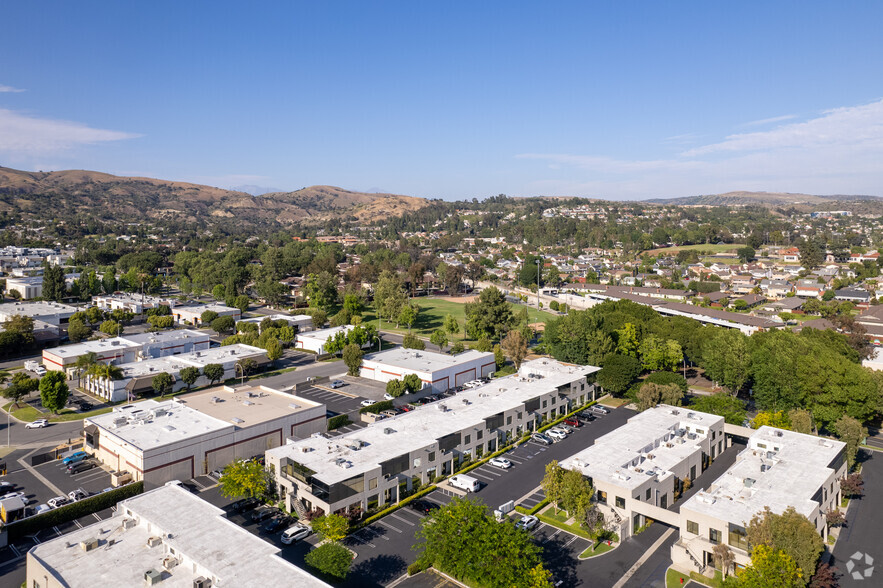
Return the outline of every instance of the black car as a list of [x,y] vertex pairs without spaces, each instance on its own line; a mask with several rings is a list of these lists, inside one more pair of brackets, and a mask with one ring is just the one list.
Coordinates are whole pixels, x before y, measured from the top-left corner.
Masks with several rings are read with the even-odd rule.
[[236,502],[231,505],[233,512],[239,513],[243,513],[253,509],[257,507],[260,503],[258,499],[254,498],[245,498],[247,499],[242,499]]
[[279,510],[275,508],[269,507],[260,509],[252,513],[251,517],[252,521],[257,522],[261,522],[267,520],[275,515],[279,514]]
[[97,466],[93,461],[85,460],[79,462],[73,463],[67,466],[67,472],[70,474],[75,474],[83,472],[91,469]]
[[427,515],[431,514],[435,510],[439,509],[441,507],[439,505],[433,502],[426,500],[416,500],[411,502],[409,506],[414,510],[422,514]]
[[584,422],[591,422],[597,419],[593,414],[586,412],[582,412],[577,415],[579,419],[583,421]]
[[282,515],[278,515],[269,520],[260,527],[260,532],[270,534],[286,529],[291,525],[291,520],[288,516]]

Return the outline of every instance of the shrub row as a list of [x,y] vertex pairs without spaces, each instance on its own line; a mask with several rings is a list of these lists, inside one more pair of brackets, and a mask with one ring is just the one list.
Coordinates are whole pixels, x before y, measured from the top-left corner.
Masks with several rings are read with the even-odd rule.
[[545,498],[533,507],[531,509],[527,509],[519,505],[516,506],[515,509],[518,513],[529,515],[534,515],[550,503],[550,499]]
[[134,482],[108,492],[102,493],[50,511],[45,513],[17,521],[7,526],[8,536],[8,541],[12,543],[26,536],[32,535],[42,530],[81,518],[108,508],[125,499],[141,494],[144,490],[143,482]]
[[360,414],[365,413],[377,413],[381,412],[385,410],[389,410],[393,408],[393,401],[380,401],[382,402],[377,402],[369,406],[363,407],[359,409]]
[[335,416],[328,420],[327,425],[327,430],[330,431],[338,428],[343,427],[351,423],[349,416],[344,414]]
[[402,500],[394,505],[387,508],[373,515],[351,527],[350,532],[354,532],[397,510],[411,502],[430,493],[436,489],[436,486],[433,484]]
[[585,404],[571,412],[566,414],[551,422],[546,424],[539,428],[536,432],[541,433],[559,424],[565,420],[569,418],[595,404],[597,404],[597,401],[592,401]]

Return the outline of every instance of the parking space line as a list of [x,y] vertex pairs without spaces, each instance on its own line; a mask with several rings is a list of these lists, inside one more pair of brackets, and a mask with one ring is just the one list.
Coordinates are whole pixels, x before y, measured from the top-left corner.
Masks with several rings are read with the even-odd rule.
[[349,536],[354,539],[359,543],[363,545],[367,545],[373,548],[376,548],[376,545],[358,536],[358,534],[354,534]]
[[13,544],[10,544],[9,546],[12,551],[14,552],[17,557],[21,557],[22,554],[21,553]]
[[95,517],[96,520],[100,522],[100,521],[104,520],[96,513],[92,513],[92,516]]
[[484,473],[489,474],[498,477],[502,475],[503,475],[503,471],[498,471],[489,467],[485,469],[484,467],[479,469]]
[[52,526],[53,530],[55,531],[58,536],[62,536],[63,534],[58,528],[57,526]]
[[390,516],[413,527],[415,524],[399,516],[395,513],[392,513]]
[[478,470],[474,470],[470,472],[471,473],[469,474],[489,481],[493,481],[496,479],[495,478],[485,475],[484,474],[477,471]]
[[401,534],[402,532],[403,531],[387,523],[381,519],[376,522],[384,526]]
[[73,521],[76,526],[81,529],[83,528],[82,524],[77,520],[75,520]]
[[570,545],[578,539],[579,537],[575,535],[573,535],[571,539],[564,545],[566,547]]

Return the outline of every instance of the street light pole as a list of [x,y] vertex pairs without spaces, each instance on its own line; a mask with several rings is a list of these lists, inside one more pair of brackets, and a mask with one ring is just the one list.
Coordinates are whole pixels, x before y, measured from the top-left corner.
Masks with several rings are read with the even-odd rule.
[[538,257],[535,261],[537,265],[537,300],[538,304],[537,309],[540,310],[540,279],[541,267],[542,259]]

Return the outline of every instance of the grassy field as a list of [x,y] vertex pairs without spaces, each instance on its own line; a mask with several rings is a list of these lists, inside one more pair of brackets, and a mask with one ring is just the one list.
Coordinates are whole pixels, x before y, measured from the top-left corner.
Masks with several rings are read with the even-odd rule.
[[[432,298],[415,298],[414,301],[420,308],[417,319],[411,329],[414,334],[428,337],[437,329],[442,328],[445,317],[450,314],[459,322],[461,331],[454,339],[459,340],[464,336],[465,318],[465,304]],[[543,323],[555,317],[555,315],[529,307],[528,314],[531,323],[539,322]],[[383,330],[392,331],[406,334],[409,330],[401,325],[397,330],[394,323],[383,321]],[[364,314],[364,320],[377,326],[377,321],[373,310],[367,309]],[[521,305],[513,305],[513,312],[520,312]]]
[[689,250],[710,251],[714,253],[730,252],[745,246],[744,244],[699,244],[695,245],[691,245],[677,246],[648,250],[643,253],[653,255],[662,254],[675,254],[682,250]]

